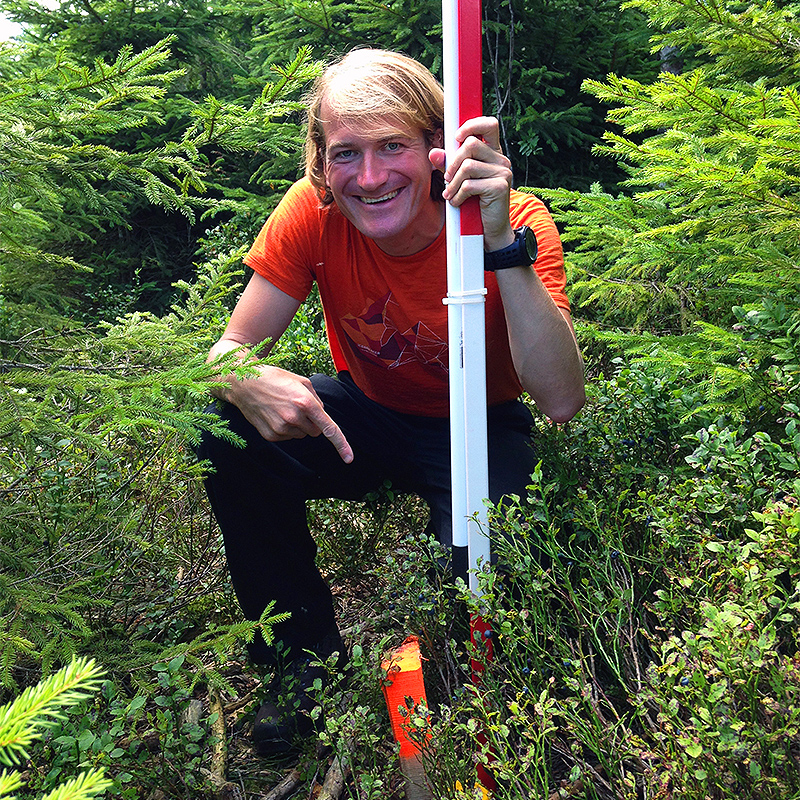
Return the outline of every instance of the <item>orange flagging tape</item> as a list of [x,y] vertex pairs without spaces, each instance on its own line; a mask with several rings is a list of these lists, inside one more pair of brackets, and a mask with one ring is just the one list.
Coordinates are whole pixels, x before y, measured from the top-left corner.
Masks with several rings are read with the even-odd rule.
[[[427,708],[427,702],[422,670],[422,659],[417,636],[410,636],[381,663],[385,675],[383,690],[394,736],[400,747],[400,759],[416,755],[419,751],[419,746],[408,736],[408,728],[416,706],[422,702]],[[406,709],[406,716],[401,713],[400,708]]]

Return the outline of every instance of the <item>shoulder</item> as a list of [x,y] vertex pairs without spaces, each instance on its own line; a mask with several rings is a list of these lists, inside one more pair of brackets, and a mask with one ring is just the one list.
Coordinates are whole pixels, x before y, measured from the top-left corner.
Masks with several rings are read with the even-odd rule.
[[512,190],[510,202],[510,219],[513,229],[525,224],[536,232],[540,252],[544,244],[557,250],[561,256],[561,245],[560,236],[552,216],[543,201],[532,193]]
[[539,217],[550,218],[550,213],[542,200],[532,193],[512,189],[510,199],[510,211],[512,223],[516,228],[515,217],[521,220],[520,224],[524,224],[525,218],[532,217]]
[[320,202],[319,195],[307,179],[301,179],[290,186],[275,209],[266,221],[243,261],[256,272],[287,294],[302,301],[310,290],[314,277],[314,266],[320,259],[320,243],[325,211]]
[[321,194],[314,187],[307,178],[302,178],[291,185],[267,220],[262,231],[261,237],[271,244],[296,248],[309,244],[316,251],[322,238],[329,235],[331,228],[336,229],[338,220],[343,218],[335,205],[322,205]]
[[272,215],[279,224],[287,224],[302,225],[310,229],[319,229],[320,234],[332,225],[334,230],[338,229],[346,220],[334,202],[323,206],[322,199],[322,193],[312,185],[308,179],[304,177],[294,183],[286,193]]
[[323,210],[320,195],[308,179],[304,177],[292,184],[281,200],[276,211],[286,210],[290,209],[307,213],[317,213]]

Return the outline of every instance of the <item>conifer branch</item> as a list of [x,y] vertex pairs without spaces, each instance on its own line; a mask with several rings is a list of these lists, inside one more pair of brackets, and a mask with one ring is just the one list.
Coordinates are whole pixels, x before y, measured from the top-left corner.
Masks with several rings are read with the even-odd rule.
[[27,747],[41,730],[52,725],[64,716],[63,708],[75,706],[91,695],[91,691],[98,685],[101,672],[93,660],[75,659],[69,666],[65,667],[36,686],[28,687],[12,702],[0,707],[0,761],[8,766],[14,766],[27,756]]
[[76,778],[70,779],[60,786],[44,795],[40,800],[82,800],[100,795],[112,786],[112,782],[104,777],[103,770],[92,770],[81,774]]

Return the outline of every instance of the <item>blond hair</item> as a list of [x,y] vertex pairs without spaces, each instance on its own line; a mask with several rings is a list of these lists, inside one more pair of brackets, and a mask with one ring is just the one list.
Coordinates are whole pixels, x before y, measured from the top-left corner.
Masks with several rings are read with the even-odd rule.
[[[422,64],[402,54],[385,50],[364,48],[354,50],[330,65],[316,81],[307,99],[307,131],[305,149],[305,174],[321,194],[323,204],[330,204],[333,199],[324,180],[325,144],[321,109],[324,101],[329,112],[348,121],[369,125],[379,136],[384,130],[388,136],[397,132],[397,121],[422,132],[428,144],[432,144],[434,135],[444,124],[444,97],[441,85]],[[430,195],[440,200],[444,182],[441,173],[435,172]]]

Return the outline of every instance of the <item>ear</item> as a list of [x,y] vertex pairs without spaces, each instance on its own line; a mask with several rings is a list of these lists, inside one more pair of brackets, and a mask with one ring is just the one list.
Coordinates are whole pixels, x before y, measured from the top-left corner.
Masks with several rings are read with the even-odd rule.
[[443,128],[436,128],[433,133],[431,140],[431,146],[437,148],[444,148],[444,143]]

